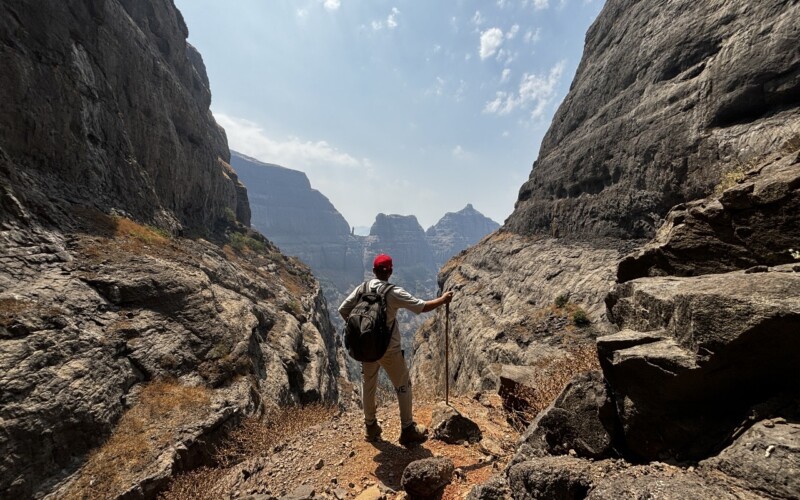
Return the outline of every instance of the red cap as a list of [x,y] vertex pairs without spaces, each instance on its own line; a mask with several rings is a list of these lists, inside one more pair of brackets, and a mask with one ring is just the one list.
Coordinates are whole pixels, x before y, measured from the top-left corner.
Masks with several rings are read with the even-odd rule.
[[392,259],[389,255],[385,254],[379,254],[374,260],[373,264],[373,268],[376,269],[388,270],[392,270]]

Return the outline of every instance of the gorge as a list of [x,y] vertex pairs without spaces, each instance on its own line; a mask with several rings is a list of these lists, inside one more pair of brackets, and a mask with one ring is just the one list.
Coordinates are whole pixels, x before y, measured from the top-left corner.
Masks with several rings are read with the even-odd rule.
[[[354,482],[401,485],[395,464],[447,450],[461,459],[453,484],[479,477],[469,499],[796,498],[800,495],[800,239],[800,3],[794,0],[608,1],[586,35],[584,53],[569,92],[555,115],[512,214],[500,228],[469,205],[424,231],[413,215],[378,214],[368,236],[359,236],[303,173],[230,152],[225,134],[210,112],[210,83],[200,54],[187,42],[188,28],[172,0],[88,0],[80,3],[7,0],[0,4],[0,136],[0,498],[157,498],[182,473],[211,465],[212,486],[195,495],[235,498],[354,498],[369,491]],[[513,451],[487,441],[402,449],[388,441],[363,444],[352,373],[335,329],[337,301],[368,274],[375,252],[394,255],[398,281],[420,297],[454,290],[449,327],[449,388],[472,412],[500,416]],[[216,457],[219,443],[257,421],[267,426],[278,408],[310,407],[319,402],[334,417],[229,463]],[[442,387],[444,380],[444,322],[431,317],[414,333],[412,376],[415,387]],[[524,416],[521,432],[510,437],[511,399],[533,398],[564,372],[570,376],[540,410]],[[274,477],[290,473],[298,492],[267,489]],[[359,463],[353,483],[338,472]],[[405,494],[383,488],[377,495],[395,499]],[[594,371],[574,369],[588,359]]]

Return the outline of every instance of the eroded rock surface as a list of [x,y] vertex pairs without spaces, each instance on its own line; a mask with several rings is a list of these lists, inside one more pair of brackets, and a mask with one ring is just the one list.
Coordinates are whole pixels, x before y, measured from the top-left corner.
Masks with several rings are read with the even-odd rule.
[[529,180],[521,187],[517,204],[505,227],[522,234],[580,235],[583,239],[601,235],[625,238],[650,237],[671,206],[706,196],[725,174],[754,159],[773,154],[790,140],[797,141],[800,95],[800,53],[795,42],[800,38],[800,6],[793,2],[774,0],[753,5],[723,0],[644,3],[616,0],[608,1],[586,35],[585,51],[569,92],[559,108],[544,139]]
[[785,153],[759,164],[735,184],[717,196],[676,206],[669,213],[653,240],[635,254],[621,261],[618,268],[618,281],[622,282],[641,277],[667,275],[687,276],[725,272],[757,266],[772,266],[794,262],[790,250],[800,246],[797,236],[800,232],[800,152],[800,135],[795,145],[785,146]]
[[[213,437],[268,404],[337,399],[339,354],[319,286],[304,265],[283,255],[259,234],[248,230],[250,215],[246,192],[229,165],[225,135],[211,117],[208,81],[199,53],[186,43],[187,29],[173,2],[124,0],[34,3],[14,0],[0,4],[0,196],[0,454],[0,498],[83,496],[89,486],[98,497],[152,498],[172,474],[207,461]],[[114,442],[120,419],[139,408],[142,434],[128,443],[136,449],[123,465],[106,459],[115,479],[94,480],[93,450]],[[162,399],[148,414],[140,396],[152,385],[168,380],[178,397]],[[195,411],[178,412],[175,422],[159,421],[186,394],[198,392]]]
[[441,267],[453,256],[465,249],[475,244],[487,235],[498,229],[500,225],[476,210],[472,205],[468,204],[465,208],[457,212],[448,212],[435,224],[426,230],[426,237],[434,253],[437,267]]
[[[542,366],[555,359],[562,358],[573,348],[593,343],[596,336],[607,328],[603,299],[613,283],[613,264],[622,254],[614,248],[599,248],[582,244],[566,244],[547,237],[524,237],[500,231],[449,262],[440,275],[443,289],[456,291],[450,307],[450,344],[451,390],[463,392],[497,389],[500,384],[501,365]],[[416,383],[444,389],[444,312],[442,307],[416,334],[412,377]],[[572,314],[554,306],[555,299],[563,294],[570,306],[583,308],[592,324],[586,327],[575,327]]]

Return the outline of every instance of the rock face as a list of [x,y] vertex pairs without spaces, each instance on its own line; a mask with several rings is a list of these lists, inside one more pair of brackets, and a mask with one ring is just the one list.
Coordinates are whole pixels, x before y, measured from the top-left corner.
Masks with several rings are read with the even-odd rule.
[[322,193],[311,188],[310,182],[304,173],[276,165],[263,163],[235,152],[231,152],[231,164],[249,190],[253,226],[275,243],[283,252],[299,258],[315,271],[317,275],[331,281],[338,290],[349,290],[364,279],[363,255],[363,246],[359,238],[352,235],[349,224]]
[[609,299],[610,316],[622,328],[633,329],[598,339],[598,349],[605,374],[614,392],[628,447],[639,456],[652,460],[670,457],[681,460],[705,458],[726,439],[752,406],[784,391],[798,391],[793,374],[800,359],[800,275],[787,266],[780,266],[772,272],[754,273],[737,272],[689,278],[651,278],[631,281],[618,286]]
[[[462,392],[499,389],[502,369],[517,365],[526,370],[563,358],[571,349],[593,343],[596,336],[604,331],[605,306],[603,300],[613,282],[614,274],[613,264],[622,254],[616,248],[598,248],[582,243],[565,244],[549,237],[527,237],[501,231],[449,262],[438,277],[444,288],[456,292],[450,307],[450,342],[451,390]],[[414,341],[414,364],[411,369],[414,383],[444,389],[444,311],[440,311],[418,331]],[[561,309],[554,308],[554,301],[561,295],[567,296],[569,305],[580,306],[592,321],[590,327],[574,327],[572,316]]]
[[635,254],[625,258],[618,267],[618,281],[622,282],[645,276],[674,275],[683,276],[726,272],[761,265],[776,265],[794,262],[790,250],[799,246],[797,236],[800,232],[800,156],[794,148],[800,149],[800,135],[795,144],[785,146],[782,154],[774,156],[747,173],[742,173],[742,179],[718,197],[694,201],[672,208],[653,241]]
[[482,437],[482,432],[475,422],[466,417],[454,408],[444,403],[439,403],[434,409],[431,421],[432,434],[433,438],[452,444],[471,443],[476,443],[481,441]]
[[[604,429],[615,428],[616,452],[643,465],[633,466],[621,460],[540,455],[563,452],[596,434],[555,409],[571,399],[586,399],[570,385],[528,433],[554,442],[546,447],[524,443],[503,476],[514,498],[536,498],[543,493],[592,499],[629,497],[688,498],[794,498],[800,496],[795,483],[783,471],[796,475],[796,414],[800,316],[797,257],[788,250],[800,246],[797,203],[800,139],[800,4],[777,0],[753,6],[721,0],[702,3],[683,1],[645,3],[609,0],[587,35],[584,56],[570,90],[544,140],[528,182],[522,186],[515,210],[501,230],[446,264],[439,278],[445,289],[456,289],[451,327],[452,385],[460,391],[496,387],[489,373],[540,369],[545,348],[561,349],[574,340],[552,315],[525,313],[566,295],[584,309],[601,334],[597,341],[607,391],[591,391],[606,412]],[[441,364],[442,328],[432,321],[416,335],[415,381],[434,380]],[[616,267],[617,259],[651,236],[665,219],[655,239]],[[666,466],[661,461],[703,464],[699,468]],[[617,277],[620,281],[608,296],[606,312],[600,302]],[[582,424],[588,411],[573,413]],[[772,428],[753,423],[769,421]]]
[[426,230],[426,237],[433,251],[437,267],[441,267],[453,256],[470,246],[475,244],[487,235],[497,230],[501,226],[476,210],[469,204],[463,209],[455,213],[449,212],[435,224]]
[[29,204],[58,190],[59,199],[91,205],[105,211],[119,209],[138,219],[155,222],[172,230],[211,228],[230,211],[245,225],[250,224],[246,193],[227,163],[229,155],[224,132],[216,125],[209,110],[210,94],[204,68],[196,51],[186,43],[188,31],[179,12],[167,1],[142,2],[123,0],[71,3],[55,2],[45,8],[22,1],[11,0],[0,6],[0,59],[7,70],[0,75],[0,130],[3,174],[16,198]]
[[[336,345],[320,288],[304,265],[283,255],[261,235],[248,229],[250,214],[245,190],[230,167],[224,133],[210,116],[208,83],[199,54],[186,43],[187,28],[171,1],[120,0],[36,3],[11,0],[0,4],[0,151],[0,454],[0,498],[81,497],[89,494],[108,497],[153,498],[173,473],[206,461],[214,437],[265,405],[337,399],[339,370]],[[97,457],[132,457],[102,453],[130,429],[117,426],[131,412],[146,416],[135,439],[137,461],[97,463]],[[146,395],[165,384],[169,388],[150,397]],[[113,474],[92,480],[102,470]],[[160,420],[174,413],[176,421]]]
[[706,2],[685,1],[649,3],[609,0],[587,34],[584,54],[572,84],[543,141],[529,181],[522,186],[514,213],[508,219],[505,228],[522,234],[578,235],[586,239],[601,235],[624,238],[650,237],[661,218],[673,205],[706,196],[724,173],[775,151],[798,134],[800,91],[800,53],[795,42],[800,36],[799,7],[795,2],[772,0],[755,6],[722,0]]

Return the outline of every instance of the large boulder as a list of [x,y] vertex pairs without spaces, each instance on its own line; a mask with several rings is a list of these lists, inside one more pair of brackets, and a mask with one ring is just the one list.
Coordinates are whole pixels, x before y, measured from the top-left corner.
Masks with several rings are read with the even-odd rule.
[[618,285],[608,299],[609,315],[624,331],[598,339],[598,349],[604,373],[612,388],[627,448],[640,458],[694,460],[707,457],[724,442],[744,419],[748,408],[781,393],[797,394],[796,372],[800,359],[800,274],[787,265],[762,273],[735,272],[695,277],[671,277],[638,279]]
[[606,384],[600,372],[589,372],[575,377],[549,407],[540,413],[520,439],[534,448],[540,448],[553,455],[566,454],[572,451],[578,456],[592,458],[606,458],[617,454],[614,448],[615,444],[617,423],[614,405],[609,395]]

